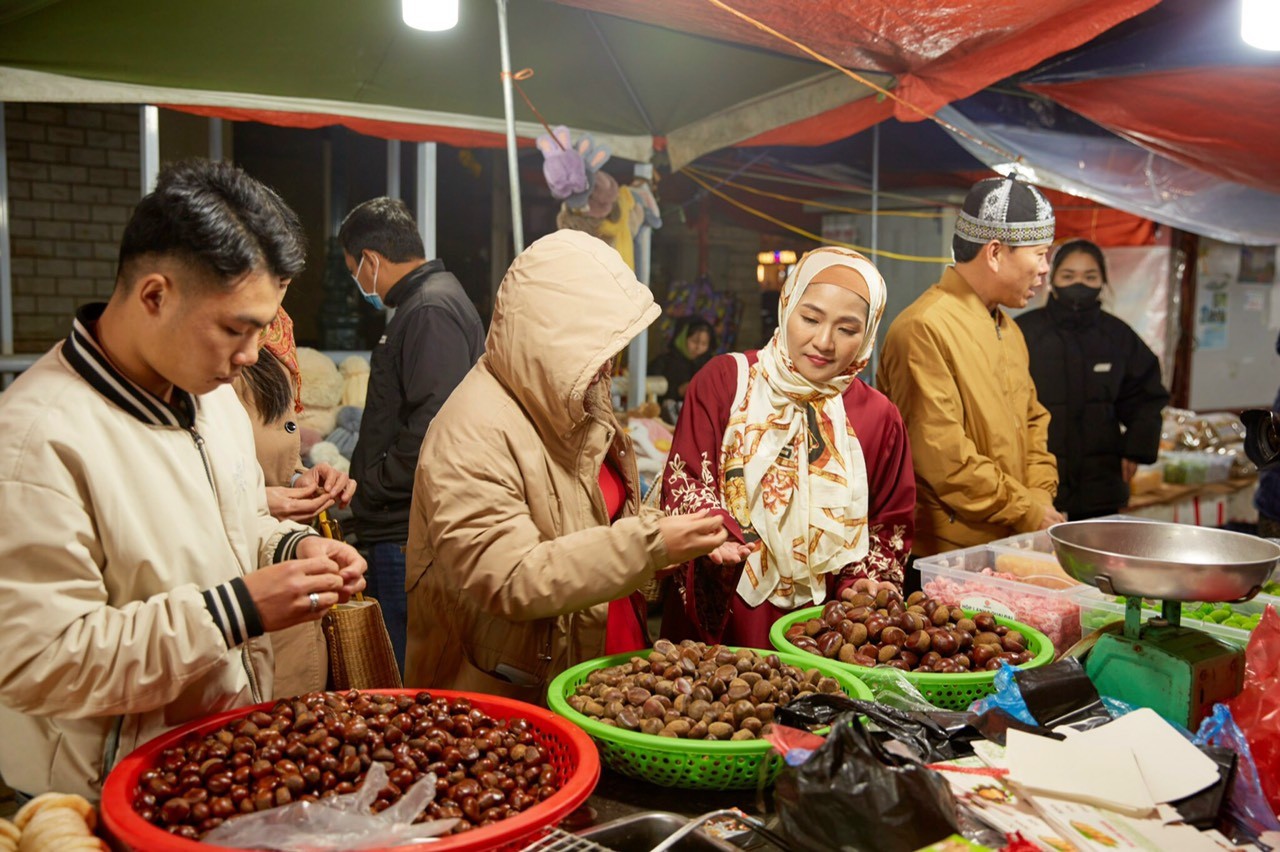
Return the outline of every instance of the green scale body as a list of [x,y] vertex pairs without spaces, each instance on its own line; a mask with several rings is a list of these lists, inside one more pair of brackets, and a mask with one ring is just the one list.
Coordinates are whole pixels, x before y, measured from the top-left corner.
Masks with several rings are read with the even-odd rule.
[[1141,598],[1131,597],[1126,602],[1126,616],[1123,634],[1103,634],[1087,656],[1086,671],[1100,693],[1139,707],[1150,707],[1166,719],[1194,731],[1204,717],[1211,713],[1213,705],[1233,698],[1242,688],[1244,669],[1243,653],[1198,630],[1181,627],[1181,605],[1174,601],[1163,601],[1163,616],[1141,624]]

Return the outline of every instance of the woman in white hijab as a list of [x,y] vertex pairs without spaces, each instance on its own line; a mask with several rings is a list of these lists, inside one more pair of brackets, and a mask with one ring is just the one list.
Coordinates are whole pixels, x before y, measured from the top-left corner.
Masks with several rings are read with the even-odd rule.
[[912,542],[915,487],[907,434],[898,411],[882,394],[856,377],[868,361],[886,301],[885,283],[871,261],[854,251],[825,246],[805,254],[788,277],[780,297],[778,330],[763,349],[714,357],[690,382],[664,474],[662,504],[669,515],[711,510],[723,518],[731,538],[717,550],[678,568],[668,589],[662,635],[765,649],[771,624],[787,611],[824,602],[863,577],[900,584]]

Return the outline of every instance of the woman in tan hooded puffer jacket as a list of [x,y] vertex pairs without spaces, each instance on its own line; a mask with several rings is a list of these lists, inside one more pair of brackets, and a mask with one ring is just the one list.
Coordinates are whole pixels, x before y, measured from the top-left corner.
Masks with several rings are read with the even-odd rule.
[[[640,507],[637,475],[630,440],[611,411],[607,364],[661,313],[651,295],[612,247],[584,233],[562,230],[538,240],[513,262],[500,287],[483,356],[446,402],[428,430],[417,467],[406,559],[409,616],[405,685],[486,692],[542,702],[547,682],[565,668],[605,652],[606,619],[613,637],[619,615],[638,620],[618,604],[664,568],[710,552],[727,538],[719,519],[704,514],[670,517]],[[608,469],[617,490],[604,486]]]

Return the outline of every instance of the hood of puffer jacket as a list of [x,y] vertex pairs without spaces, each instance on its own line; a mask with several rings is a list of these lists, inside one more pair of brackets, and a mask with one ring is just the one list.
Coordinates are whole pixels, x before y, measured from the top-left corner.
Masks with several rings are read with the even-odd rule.
[[615,249],[594,237],[578,231],[561,230],[537,240],[515,259],[500,285],[483,356],[494,376],[514,395],[548,442],[569,437],[588,417],[586,401],[592,379],[607,359],[612,358],[661,314],[649,289],[640,283]]

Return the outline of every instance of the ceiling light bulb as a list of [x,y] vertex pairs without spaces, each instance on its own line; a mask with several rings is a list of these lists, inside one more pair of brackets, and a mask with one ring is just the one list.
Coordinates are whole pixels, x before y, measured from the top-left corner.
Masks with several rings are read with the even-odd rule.
[[1280,51],[1280,0],[1242,0],[1241,34],[1242,40],[1247,44],[1258,49],[1272,51]]
[[402,0],[402,17],[405,24],[411,28],[427,31],[442,31],[451,29],[457,25],[459,14],[459,0]]

